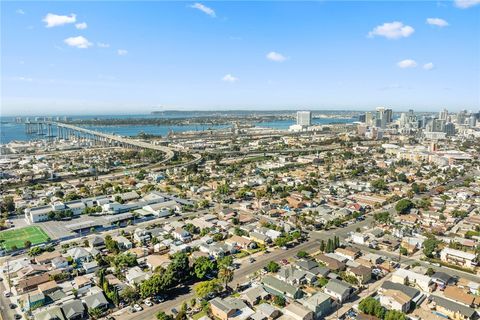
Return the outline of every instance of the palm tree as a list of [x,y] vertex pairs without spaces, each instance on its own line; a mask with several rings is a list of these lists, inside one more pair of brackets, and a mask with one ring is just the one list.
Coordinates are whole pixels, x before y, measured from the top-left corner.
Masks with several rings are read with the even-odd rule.
[[226,267],[225,268],[221,268],[218,273],[218,279],[225,284],[224,285],[225,291],[229,285],[227,284],[233,280],[234,273],[233,269]]

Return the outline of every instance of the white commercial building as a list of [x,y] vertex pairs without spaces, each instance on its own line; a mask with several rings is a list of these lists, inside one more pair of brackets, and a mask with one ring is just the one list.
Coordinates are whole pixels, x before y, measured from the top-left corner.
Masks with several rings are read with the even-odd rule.
[[311,112],[309,111],[298,111],[297,114],[297,125],[302,126],[311,126]]

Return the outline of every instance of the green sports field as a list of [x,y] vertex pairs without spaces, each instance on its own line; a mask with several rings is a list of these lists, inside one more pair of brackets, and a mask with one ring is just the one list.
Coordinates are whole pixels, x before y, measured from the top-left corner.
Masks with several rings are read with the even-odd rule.
[[24,247],[25,241],[30,241],[33,245],[47,241],[49,238],[47,234],[39,227],[35,226],[31,226],[19,229],[0,231],[0,247],[5,249],[10,250],[15,246],[19,249]]

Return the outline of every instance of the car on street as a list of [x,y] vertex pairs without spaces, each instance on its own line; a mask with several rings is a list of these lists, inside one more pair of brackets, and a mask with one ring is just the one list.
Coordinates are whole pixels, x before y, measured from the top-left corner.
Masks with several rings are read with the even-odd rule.
[[6,296],[7,298],[12,296],[12,293],[8,291],[5,291],[4,294],[5,298]]
[[251,263],[255,263],[253,262],[257,261],[253,258],[249,258],[249,262]]
[[9,306],[10,309],[13,309],[17,308],[17,305],[16,305],[12,303],[10,303]]
[[16,320],[22,319],[22,316],[18,314],[16,314],[15,313],[14,318]]
[[134,304],[133,309],[134,307],[135,311],[141,311],[144,309],[138,304]]

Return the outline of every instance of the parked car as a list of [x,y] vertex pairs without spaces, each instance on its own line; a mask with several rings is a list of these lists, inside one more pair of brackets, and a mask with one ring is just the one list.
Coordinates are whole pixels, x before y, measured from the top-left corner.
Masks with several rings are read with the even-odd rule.
[[134,304],[133,309],[134,307],[135,311],[141,311],[144,309],[138,304]]
[[9,306],[10,309],[14,309],[18,306],[12,303],[10,303]]
[[144,304],[149,307],[153,306],[153,303],[149,300],[144,300]]
[[257,261],[253,258],[249,258],[249,262],[251,263],[255,263],[253,262]]
[[4,294],[5,298],[6,296],[7,298],[12,296],[12,293],[8,291],[5,291]]
[[18,314],[16,314],[15,313],[14,318],[16,320],[22,319],[22,316]]

